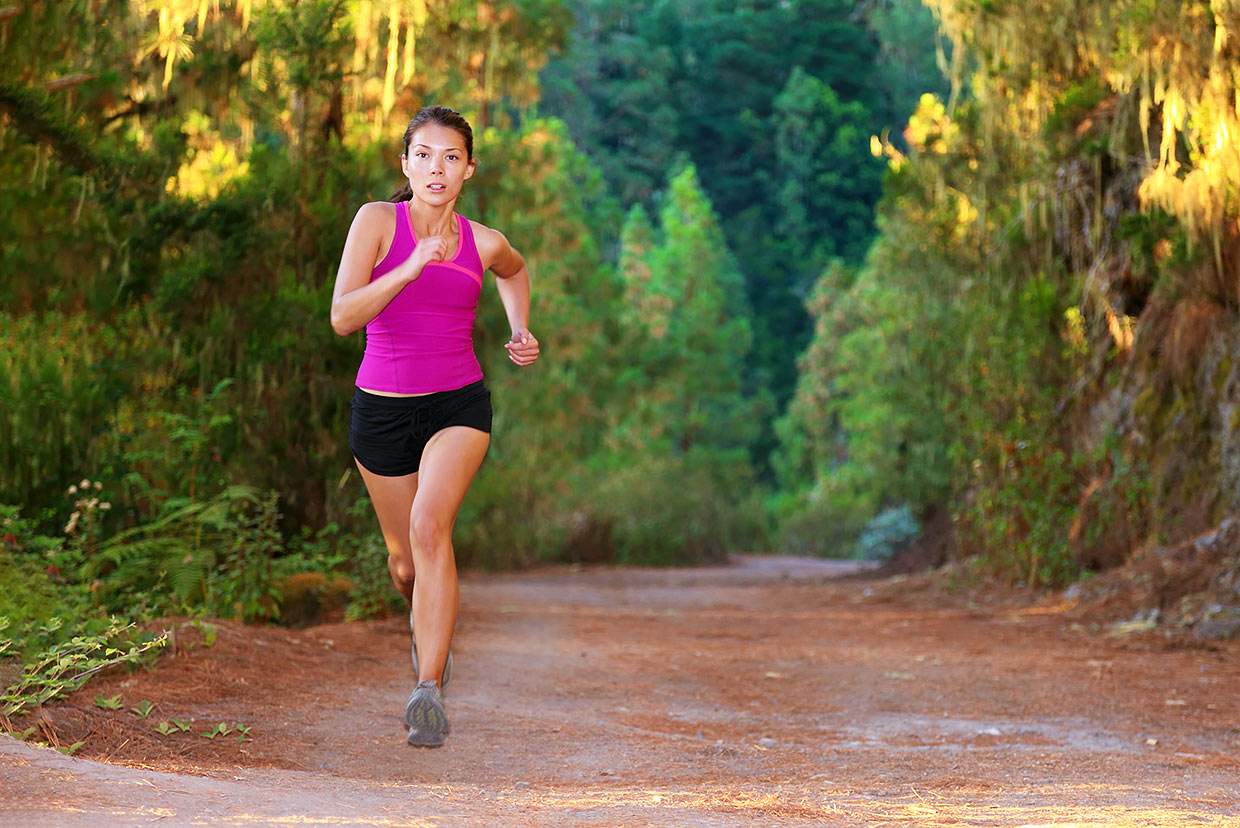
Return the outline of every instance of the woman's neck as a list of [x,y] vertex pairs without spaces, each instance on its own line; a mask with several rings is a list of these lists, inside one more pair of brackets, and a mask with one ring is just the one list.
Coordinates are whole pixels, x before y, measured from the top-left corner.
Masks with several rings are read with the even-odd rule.
[[451,203],[444,205],[427,205],[415,199],[411,199],[409,208],[411,221],[415,234],[420,238],[437,235],[444,236],[454,236],[457,228],[454,219],[455,198]]

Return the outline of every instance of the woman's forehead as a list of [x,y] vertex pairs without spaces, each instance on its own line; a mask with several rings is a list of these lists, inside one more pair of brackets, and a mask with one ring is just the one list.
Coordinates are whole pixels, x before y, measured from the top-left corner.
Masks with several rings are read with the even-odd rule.
[[411,138],[410,146],[422,146],[432,149],[463,149],[463,142],[461,134],[454,129],[438,124],[427,124],[416,131]]

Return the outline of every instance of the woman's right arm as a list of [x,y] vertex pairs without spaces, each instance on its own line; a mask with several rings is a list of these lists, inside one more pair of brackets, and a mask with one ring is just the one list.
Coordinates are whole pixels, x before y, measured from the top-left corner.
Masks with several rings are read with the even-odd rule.
[[370,276],[376,263],[387,217],[383,212],[391,210],[385,203],[375,202],[363,205],[356,214],[346,241],[334,288],[330,317],[332,328],[339,336],[345,336],[365,326],[379,314],[403,288],[421,274],[422,266],[418,261],[424,252],[416,249],[406,262],[372,282]]

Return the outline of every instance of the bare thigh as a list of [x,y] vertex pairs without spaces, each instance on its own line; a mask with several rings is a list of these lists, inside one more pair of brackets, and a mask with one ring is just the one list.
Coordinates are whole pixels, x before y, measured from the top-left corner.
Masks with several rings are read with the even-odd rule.
[[388,553],[394,564],[410,580],[413,576],[413,563],[410,536],[410,518],[412,506],[418,490],[418,473],[395,477],[383,476],[372,473],[357,462],[377,516]]
[[419,471],[420,485],[415,483],[416,492],[412,505],[413,531],[417,532],[419,519],[433,522],[450,533],[466,493],[484,458],[490,442],[490,434],[467,426],[451,426],[438,432],[428,441],[421,458]]

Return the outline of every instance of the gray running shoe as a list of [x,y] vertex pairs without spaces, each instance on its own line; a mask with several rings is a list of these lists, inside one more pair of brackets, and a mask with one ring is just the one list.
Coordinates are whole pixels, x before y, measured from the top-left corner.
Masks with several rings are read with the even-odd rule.
[[[442,691],[446,691],[446,687],[451,680],[453,660],[450,648],[443,672],[440,685]],[[416,680],[419,674],[417,653],[416,646],[416,640],[412,640],[411,651],[411,656],[415,679]],[[411,614],[410,619],[411,637],[413,633],[413,620]]]
[[449,730],[449,726],[439,684],[432,680],[420,681],[406,703],[404,720],[409,729],[407,741],[411,746],[436,747],[442,745]]

